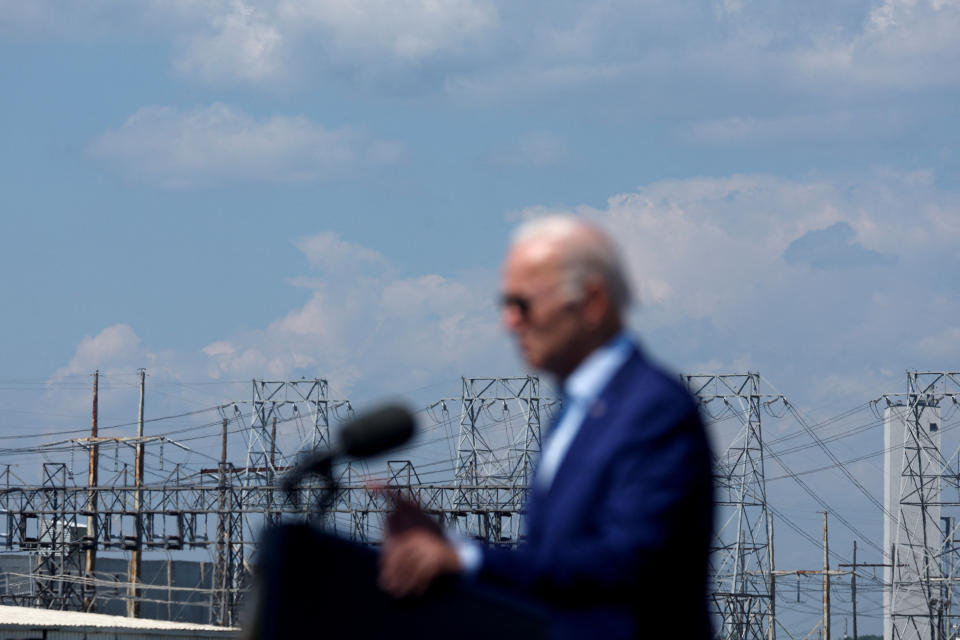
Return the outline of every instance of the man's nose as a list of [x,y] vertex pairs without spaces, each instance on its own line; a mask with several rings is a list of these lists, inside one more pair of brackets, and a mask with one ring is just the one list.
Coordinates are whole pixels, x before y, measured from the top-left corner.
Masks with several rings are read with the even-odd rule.
[[501,322],[504,328],[514,333],[524,321],[524,316],[516,304],[507,304],[503,306],[501,313]]

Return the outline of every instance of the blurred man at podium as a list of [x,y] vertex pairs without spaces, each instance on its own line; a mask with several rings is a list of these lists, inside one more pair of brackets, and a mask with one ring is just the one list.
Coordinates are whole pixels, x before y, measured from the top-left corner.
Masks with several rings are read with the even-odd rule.
[[397,597],[416,597],[439,575],[460,574],[543,604],[550,618],[550,638],[633,638],[657,634],[666,621],[676,637],[706,639],[711,634],[706,602],[708,549],[712,523],[711,456],[696,404],[677,379],[652,364],[625,330],[625,316],[632,294],[614,242],[596,226],[574,217],[549,217],[532,221],[517,229],[502,268],[502,320],[530,368],[553,375],[563,392],[563,408],[543,441],[541,456],[526,500],[526,542],[516,551],[485,548],[476,542],[444,537],[431,527],[412,527],[387,536],[380,559],[380,588]]

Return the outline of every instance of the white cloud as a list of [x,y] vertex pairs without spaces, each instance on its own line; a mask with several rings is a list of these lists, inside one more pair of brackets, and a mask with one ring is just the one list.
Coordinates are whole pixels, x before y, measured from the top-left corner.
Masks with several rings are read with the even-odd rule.
[[[955,248],[960,240],[960,198],[938,190],[930,172],[880,172],[854,179],[818,177],[795,181],[759,174],[663,181],[610,197],[604,208],[577,207],[573,210],[609,228],[621,244],[641,301],[638,322],[656,350],[681,369],[764,368],[785,386],[807,388],[811,394],[833,397],[863,389],[853,382],[865,372],[935,365],[952,352],[941,348],[956,336],[949,319],[960,313],[955,283],[947,276],[957,265]],[[129,326],[114,327],[83,341],[74,358],[58,375],[90,371],[97,366],[173,368],[180,366],[215,379],[323,375],[345,392],[358,388],[387,390],[453,379],[465,373],[516,373],[520,368],[500,330],[491,295],[496,287],[493,269],[477,280],[430,273],[402,276],[380,252],[326,231],[295,240],[311,269],[292,282],[308,290],[308,300],[279,314],[262,328],[222,336],[194,354],[172,354],[145,349]],[[893,256],[898,260],[861,260],[855,269],[838,260],[788,260],[789,249],[801,239],[811,255],[846,249],[856,256]],[[542,215],[547,209],[534,206],[521,215]]]
[[176,68],[183,73],[198,76],[204,80],[215,84],[220,83],[224,77],[251,82],[272,81],[284,78],[286,67],[283,52],[284,38],[279,28],[263,10],[239,1],[208,17],[213,32],[191,37],[175,61]]
[[432,56],[466,51],[486,32],[498,24],[498,12],[493,3],[482,0],[312,0],[294,2],[288,0],[280,5],[278,19],[288,25],[296,25],[308,32],[315,29],[328,37],[327,48],[331,55],[369,58],[386,55],[400,61],[415,62]]
[[435,274],[391,281],[382,288],[381,304],[387,317],[408,317],[426,314],[434,316],[454,316],[459,312],[478,308],[476,293],[463,284]]
[[[253,0],[221,0],[172,7],[167,21],[180,25],[186,35],[174,37],[182,43],[175,55],[175,68],[182,73],[216,85],[233,82],[273,85],[295,83],[328,73],[343,74],[357,78],[372,75],[382,77],[398,70],[419,68],[437,61],[446,62],[452,57],[471,57],[488,33],[498,26],[498,11],[494,3],[484,0],[309,0],[275,2]],[[183,13],[193,14],[192,24],[183,25]]]
[[303,252],[311,266],[318,267],[329,272],[347,271],[356,272],[362,270],[366,267],[387,267],[387,259],[378,252],[360,245],[342,240],[339,235],[333,232],[322,232],[317,234],[301,238],[294,243],[299,250]]
[[[856,131],[871,125],[874,131],[884,132],[885,118],[909,118],[910,113],[877,116],[876,95],[901,90],[913,91],[960,84],[960,7],[955,0],[887,0],[871,9],[862,3],[811,2],[789,7],[760,2],[722,2],[712,14],[696,4],[650,2],[641,4],[612,0],[590,3],[575,11],[557,12],[560,18],[528,22],[522,46],[477,68],[451,69],[444,85],[449,92],[469,98],[508,99],[512,97],[595,88],[602,102],[603,88],[630,95],[638,111],[670,112],[670,105],[680,105],[685,113],[696,100],[717,109],[743,108],[743,104],[777,105],[787,115],[768,117],[738,114],[716,122],[705,123],[704,137],[721,137],[771,129],[778,138],[796,124],[802,131],[786,137],[794,139],[811,130],[818,139],[843,128],[845,119],[852,118]],[[841,111],[817,108],[846,101]],[[805,110],[795,114],[798,104]]]
[[960,42],[956,37],[960,24],[960,3],[955,0],[885,0],[873,8],[865,18],[860,32],[850,37],[819,41],[795,52],[796,70],[803,76],[802,81],[812,86],[823,86],[824,80],[837,83],[839,88],[847,90],[858,87],[897,88],[914,88],[928,86],[956,85],[960,79]]
[[547,15],[534,5],[498,0],[289,0],[279,3],[262,0],[219,0],[127,3],[120,0],[100,0],[76,6],[48,0],[25,3],[0,0],[0,27],[23,38],[34,32],[90,40],[135,35],[173,43],[173,66],[183,74],[209,84],[239,83],[270,87],[324,86],[340,80],[378,92],[445,92],[471,100],[479,96],[499,99],[596,85],[618,90],[631,85],[638,108],[655,110],[673,102],[675,93],[689,103],[691,90],[715,99],[729,92],[756,91],[789,99],[798,93],[815,98],[862,94],[870,97],[877,90],[954,86],[960,81],[960,7],[956,0],[887,0],[871,5],[813,0],[798,8],[744,0],[724,0],[711,6],[655,0],[642,3],[618,0],[583,3],[559,0]]
[[140,338],[128,324],[117,324],[104,329],[95,336],[85,336],[78,345],[74,356],[66,366],[57,370],[52,377],[53,380],[60,380],[69,375],[89,373],[97,369],[115,369],[120,366],[131,365],[135,368],[144,365],[130,362],[143,355]]
[[606,210],[578,207],[577,213],[594,219],[610,229],[624,246],[634,281],[640,289],[640,300],[655,310],[672,310],[662,321],[670,321],[678,315],[698,317],[712,315],[724,307],[741,303],[748,292],[739,283],[775,277],[775,272],[757,266],[776,264],[790,241],[821,221],[835,222],[843,214],[823,207],[833,188],[828,184],[799,184],[768,176],[734,176],[727,178],[701,178],[654,183],[634,192],[609,197]]
[[[960,300],[953,275],[960,266],[955,247],[960,243],[960,197],[938,190],[930,172],[899,173],[884,171],[856,178],[819,177],[791,180],[758,174],[662,181],[610,197],[604,208],[576,207],[572,210],[608,228],[620,242],[642,303],[636,320],[654,349],[679,369],[716,368],[762,369],[785,388],[828,399],[863,391],[858,377],[890,378],[884,371],[950,366]],[[142,365],[188,378],[240,379],[248,377],[325,376],[341,390],[400,390],[432,382],[445,382],[469,372],[511,374],[521,370],[499,325],[491,297],[496,288],[494,266],[479,279],[431,274],[401,275],[381,253],[326,231],[301,238],[294,243],[304,254],[311,269],[294,282],[309,291],[304,303],[277,314],[274,320],[252,331],[227,333],[195,353],[172,353],[146,348],[131,327],[119,324],[81,342],[74,357],[56,377],[111,367],[130,372]],[[841,260],[787,260],[789,249],[801,239],[807,251],[852,251],[853,257],[880,254],[897,260],[861,260],[853,267]],[[522,215],[542,215],[546,208],[528,208]]]
[[[955,367],[956,350],[947,347],[956,336],[955,319],[960,313],[960,291],[952,274],[960,267],[956,246],[960,239],[960,197],[938,189],[929,172],[900,173],[881,171],[858,177],[823,176],[792,180],[756,174],[660,181],[609,198],[605,207],[576,206],[569,210],[607,228],[621,245],[633,281],[639,290],[640,307],[632,318],[655,353],[680,370],[715,369],[728,363],[767,374],[794,397],[833,403],[848,401],[866,388],[856,380],[881,380],[874,371]],[[542,215],[547,209],[534,207],[524,212],[526,216]]]
[[367,388],[398,392],[410,384],[449,383],[475,366],[484,366],[487,372],[493,363],[513,363],[507,341],[498,329],[498,317],[492,303],[493,277],[488,274],[479,279],[458,279],[432,274],[400,278],[386,257],[374,250],[348,241],[329,231],[301,238],[294,243],[317,273],[295,279],[295,284],[310,289],[310,298],[303,304],[287,311],[262,329],[217,340],[203,348],[206,374],[214,378],[313,375],[326,376],[339,390],[347,392],[362,380]]
[[[460,375],[514,375],[520,370],[507,338],[500,332],[498,312],[494,307],[495,276],[493,271],[457,277],[430,274],[401,277],[386,257],[371,248],[344,240],[336,233],[322,232],[298,239],[294,243],[308,259],[310,271],[294,283],[309,290],[309,297],[304,303],[282,311],[266,326],[244,331],[228,332],[195,351],[172,351],[145,344],[130,325],[119,324],[82,339],[73,358],[50,378],[55,382],[75,374],[86,375],[97,369],[125,380],[140,367],[146,368],[154,383],[207,380],[231,381],[255,378],[287,379],[318,376],[327,378],[337,394],[351,394],[362,381],[364,397],[408,392],[425,385],[438,385],[443,389],[456,389]],[[206,397],[204,406],[238,398]],[[87,400],[79,397],[75,404],[81,408]]]
[[218,341],[205,346],[202,350],[202,352],[211,357],[230,356],[236,352],[236,348],[228,341]]
[[168,188],[181,188],[208,185],[240,180],[283,182],[326,180],[342,177],[365,167],[394,163],[402,151],[398,144],[374,139],[348,127],[330,130],[302,116],[276,116],[259,120],[227,105],[216,103],[210,106],[185,111],[159,106],[144,107],[129,117],[121,127],[103,133],[90,146],[90,152],[132,178],[153,182]]
[[459,277],[429,273],[398,277],[396,268],[380,252],[327,231],[298,238],[292,244],[303,253],[309,267],[295,284],[308,288],[308,298],[301,304],[279,310],[273,320],[251,330],[225,330],[216,339],[196,348],[174,350],[143,340],[129,324],[116,324],[79,340],[72,358],[50,376],[45,402],[55,402],[81,417],[90,410],[89,386],[76,387],[76,379],[88,380],[93,370],[100,369],[101,426],[135,421],[137,405],[136,370],[147,368],[147,419],[249,398],[249,380],[325,377],[330,383],[331,397],[364,402],[386,395],[403,395],[417,403],[419,388],[428,387],[439,396],[458,393],[460,375],[511,375],[520,371],[507,339],[500,332],[493,302],[494,272],[468,274]]
[[[834,179],[791,180],[763,175],[737,175],[724,178],[696,178],[656,182],[632,192],[610,196],[606,208],[577,207],[573,210],[608,227],[625,246],[628,262],[648,307],[672,309],[673,317],[714,315],[742,304],[745,296],[753,297],[757,291],[782,284],[787,274],[796,269],[783,259],[788,246],[806,234],[844,223],[856,233],[857,245],[867,250],[910,258],[925,251],[943,255],[960,237],[960,226],[955,221],[960,211],[960,200],[936,191],[927,172],[903,173],[884,171],[865,179],[844,183]],[[543,210],[534,207],[525,213],[529,216],[542,215]]]

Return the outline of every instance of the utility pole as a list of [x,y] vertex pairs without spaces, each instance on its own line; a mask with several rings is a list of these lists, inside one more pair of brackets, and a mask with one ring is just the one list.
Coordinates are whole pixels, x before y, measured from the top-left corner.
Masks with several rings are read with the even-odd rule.
[[823,636],[824,640],[830,640],[830,578],[829,557],[828,534],[828,515],[826,511],[823,514],[824,527],[823,536],[823,556],[824,560],[823,571]]
[[856,583],[857,573],[856,575],[857,561],[857,541],[853,540],[853,570],[851,576],[852,618],[853,616],[853,640],[858,640],[857,619],[857,604]]
[[[852,613],[853,617],[853,636],[854,640],[858,640],[857,603],[857,590],[856,586],[857,572],[857,567],[888,568],[892,565],[888,563],[858,563],[857,558],[857,543],[855,539],[853,543],[853,560],[852,564],[839,564],[838,568],[850,568],[851,580]],[[834,570],[833,575],[840,575],[844,572]],[[893,554],[891,551],[891,558]]]
[[135,461],[135,480],[134,503],[136,534],[135,546],[131,553],[128,572],[129,582],[129,598],[127,602],[127,617],[139,617],[140,611],[140,593],[139,586],[141,575],[141,547],[142,533],[141,510],[141,488],[143,484],[144,466],[144,403],[145,381],[145,368],[138,369],[139,377],[139,399],[137,435]]
[[89,540],[85,556],[84,576],[86,580],[84,584],[84,610],[91,611],[95,610],[96,590],[94,578],[96,567],[96,555],[98,539],[97,514],[98,503],[96,488],[98,484],[98,461],[99,447],[97,442],[98,432],[98,387],[99,369],[94,372],[92,407],[91,444],[89,450],[88,473],[88,510],[86,535]]
[[228,430],[228,418],[222,418],[221,449],[220,464],[225,466],[227,459]]
[[955,529],[954,525],[955,517],[945,516],[940,518],[943,525],[943,537],[942,548],[944,552],[943,573],[949,580],[940,584],[940,595],[938,607],[938,633],[946,638],[950,632],[952,617],[952,585],[954,573],[954,541]]
[[[830,640],[831,629],[830,624],[830,575],[845,575],[851,572],[840,569],[830,570],[829,565],[828,524],[827,513],[824,512],[823,555],[823,568],[816,570],[786,570],[770,571],[773,576],[795,574],[799,580],[799,575],[821,575],[823,579],[822,605],[823,607],[822,618],[819,624],[822,640]],[[852,565],[843,564],[838,567],[847,567]],[[798,603],[799,601],[799,582],[798,584]],[[884,566],[882,565],[868,565],[872,566]],[[862,564],[858,566],[869,566]]]
[[274,510],[274,506],[276,457],[276,443],[277,417],[273,415],[270,440],[269,467],[267,474],[267,483],[268,487],[267,500],[268,501],[266,519],[267,523],[271,526],[277,522],[277,515]]
[[770,576],[770,597],[767,636],[767,640],[775,640],[775,624],[776,620],[775,603],[775,579],[774,548],[773,525],[773,517],[771,511],[767,511],[767,529],[769,533],[768,546],[768,560]]
[[230,549],[232,542],[230,534],[230,515],[226,513],[228,508],[227,495],[227,462],[228,420],[225,416],[222,420],[221,451],[220,461],[218,467],[218,495],[216,545],[216,555],[214,565],[214,581],[212,593],[211,612],[211,623],[226,625],[230,624],[230,585],[232,577],[232,568],[230,564]]

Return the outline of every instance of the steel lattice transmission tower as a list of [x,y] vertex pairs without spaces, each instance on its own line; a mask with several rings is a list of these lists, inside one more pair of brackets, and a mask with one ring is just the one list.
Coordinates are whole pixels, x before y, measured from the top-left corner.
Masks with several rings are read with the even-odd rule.
[[[271,489],[258,494],[266,503],[254,505],[245,500],[246,505],[265,509],[268,523],[276,523],[278,517],[276,507],[284,497],[274,490],[278,471],[291,463],[297,453],[329,448],[329,403],[327,397],[327,379],[315,378],[287,381],[271,381],[256,379],[252,380],[252,418],[249,434],[247,458],[243,476],[243,485],[248,488],[265,486]],[[290,423],[294,424],[297,432],[295,436],[288,427]]]
[[312,450],[327,448],[329,444],[329,421],[327,391],[328,385],[326,379],[316,378],[288,381],[271,381],[254,379],[252,383],[252,421],[250,427],[246,472],[248,481],[254,481],[253,475],[259,480],[268,480],[276,473],[277,467],[282,465],[276,458],[283,455],[278,444],[276,425],[294,421],[305,433],[301,433],[301,448]]
[[43,608],[82,609],[83,595],[78,579],[83,576],[81,552],[78,542],[81,536],[77,514],[70,509],[67,500],[67,466],[61,463],[44,463],[42,467],[43,474],[41,508],[44,514],[39,517],[37,543],[39,548],[35,567],[37,604]]
[[955,517],[942,517],[942,509],[960,506],[960,466],[956,462],[958,454],[944,456],[942,446],[942,404],[952,403],[955,407],[960,396],[960,372],[917,372],[907,372],[907,394],[884,394],[887,405],[884,414],[884,495],[885,501],[884,542],[887,566],[884,570],[884,637],[893,640],[930,640],[952,637],[955,632],[951,607],[956,581],[954,555]]
[[[772,540],[772,525],[768,511],[764,469],[764,453],[761,422],[761,404],[766,394],[760,394],[760,375],[756,373],[720,375],[684,375],[683,380],[698,400],[707,417],[725,417],[733,414],[741,421],[741,428],[727,450],[714,459],[719,528],[715,533],[711,559],[711,604],[719,623],[719,637],[728,640],[772,638],[774,621]],[[715,410],[714,403],[722,404],[722,410]],[[770,398],[781,398],[778,393]]]
[[[284,433],[289,422],[295,423],[297,429],[295,450],[299,451],[320,449],[329,447],[329,420],[326,379],[317,378],[286,381],[272,381],[257,379],[252,380],[252,417],[249,433],[246,465],[242,471],[234,469],[232,464],[222,462],[218,472],[220,483],[218,502],[217,542],[215,548],[215,589],[212,611],[215,620],[222,624],[234,623],[247,581],[246,562],[250,554],[244,539],[253,540],[264,525],[277,522],[285,508],[284,497],[277,487],[278,472],[288,465],[294,454],[293,447],[282,447],[278,424]],[[234,486],[231,478],[238,474],[242,477],[241,487]],[[252,521],[244,514],[256,514]]]
[[238,607],[246,581],[244,561],[242,492],[241,488],[232,484],[232,479],[236,472],[234,465],[228,462],[221,462],[218,467],[216,539],[214,549],[214,575],[211,596],[210,620],[214,623],[233,626],[237,623]]
[[462,378],[462,406],[458,438],[455,473],[457,524],[463,533],[494,544],[516,545],[520,535],[520,514],[536,457],[540,449],[540,413],[541,405],[539,379],[534,376],[503,378]]

